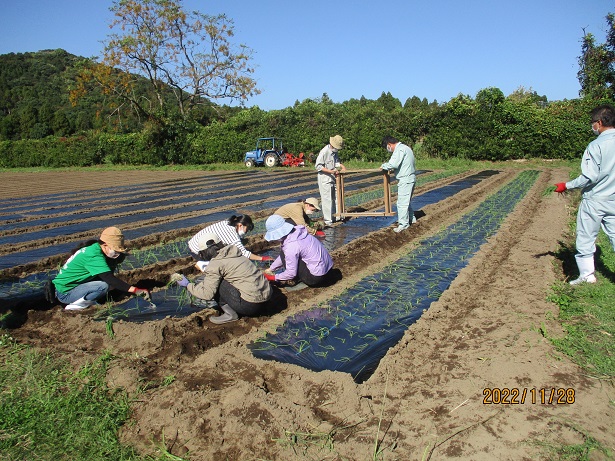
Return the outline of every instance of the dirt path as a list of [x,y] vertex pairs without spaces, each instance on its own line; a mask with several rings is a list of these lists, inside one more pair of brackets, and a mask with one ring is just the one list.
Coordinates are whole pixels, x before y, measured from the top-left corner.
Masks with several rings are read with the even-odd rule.
[[[254,359],[246,345],[280,326],[286,317],[337,295],[367,274],[375,272],[413,247],[421,238],[432,235],[459,218],[516,175],[518,170],[505,171],[437,204],[424,208],[425,216],[409,232],[398,235],[386,229],[368,235],[335,252],[334,259],[344,278],[332,287],[287,293],[284,310],[258,319],[243,319],[231,325],[215,326],[207,322],[208,310],[189,317],[137,324],[122,321],[114,324],[115,340],[106,336],[103,322],[93,322],[91,315],[67,313],[58,309],[29,312],[26,324],[11,333],[22,342],[54,349],[77,363],[97,357],[103,350],[109,350],[117,357],[109,374],[109,383],[134,391],[146,382],[150,387],[135,403],[133,419],[120,434],[125,441],[152,450],[152,440],[164,437],[171,452],[180,456],[188,453],[193,461],[218,459],[251,460],[373,459],[375,441],[386,460],[442,459],[503,460],[541,459],[535,442],[580,443],[583,430],[607,446],[614,447],[612,387],[584,375],[573,363],[557,354],[540,332],[545,329],[552,335],[558,335],[557,308],[544,300],[553,281],[564,276],[553,255],[568,226],[566,200],[557,196],[542,196],[547,186],[565,174],[544,169],[534,187],[440,298],[387,354],[372,377],[358,385],[346,373],[326,371],[315,373],[298,366]],[[527,389],[524,405],[484,404],[485,389]],[[540,403],[543,388],[548,401],[550,389],[574,389],[574,404]],[[73,184],[76,189],[90,180],[85,174]],[[169,375],[176,378],[170,386],[160,385]],[[538,401],[531,403],[532,389]],[[54,181],[48,172],[45,181]],[[134,183],[146,182],[139,176]]]

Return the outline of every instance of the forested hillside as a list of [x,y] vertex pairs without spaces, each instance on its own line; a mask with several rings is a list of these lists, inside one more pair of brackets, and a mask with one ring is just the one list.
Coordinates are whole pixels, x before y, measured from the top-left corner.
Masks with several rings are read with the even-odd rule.
[[[0,55],[0,140],[41,139],[50,136],[64,137],[93,130],[127,133],[142,130],[143,121],[136,112],[127,107],[123,107],[104,94],[100,87],[92,86],[84,97],[70,99],[70,92],[76,85],[77,76],[83,66],[93,62],[89,59],[73,55],[61,49],[24,53],[13,53]],[[212,104],[210,108],[201,110],[197,115],[200,121],[208,121],[226,116],[237,110],[226,107],[215,109]],[[140,99],[153,98],[144,80],[133,76],[140,84],[135,87]]]
[[84,59],[70,54],[61,49],[40,51],[35,53],[24,53],[0,55],[0,139],[39,139],[50,135],[67,136],[77,132],[103,127],[105,119],[96,115],[103,109],[104,97],[100,94],[93,94],[86,100],[73,107],[69,100],[69,87],[74,82],[77,64]]
[[[442,104],[413,96],[403,103],[387,91],[374,101],[361,96],[339,103],[334,102],[325,94],[318,98],[297,101],[294,105],[280,110],[264,111],[256,107],[201,106],[188,117],[180,117],[171,110],[155,119],[141,117],[127,105],[120,104],[94,85],[71,103],[70,90],[75,86],[77,74],[89,61],[60,50],[48,50],[34,53],[1,55],[0,61],[0,167],[65,166],[83,166],[99,164],[201,164],[242,161],[245,151],[253,148],[256,138],[264,136],[283,137],[292,152],[317,152],[331,135],[341,134],[346,140],[345,158],[378,161],[382,156],[380,141],[384,135],[392,135],[411,145],[419,155],[446,158],[501,160],[538,157],[567,159],[579,156],[592,135],[588,127],[588,111],[597,104],[609,100],[581,99],[549,102],[545,97],[523,87],[507,96],[498,88],[484,88],[474,96],[461,94]],[[144,100],[150,97],[145,79],[131,75]]]

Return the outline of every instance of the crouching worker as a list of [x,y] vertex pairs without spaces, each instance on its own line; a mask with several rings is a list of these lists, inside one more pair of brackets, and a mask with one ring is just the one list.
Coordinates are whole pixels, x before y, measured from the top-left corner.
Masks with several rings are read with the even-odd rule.
[[289,223],[293,225],[303,225],[310,234],[320,238],[325,237],[325,233],[321,230],[323,226],[321,222],[313,221],[309,217],[316,211],[320,211],[318,200],[314,197],[310,197],[305,200],[286,204],[276,210],[275,214],[281,216]]
[[125,257],[126,248],[122,231],[115,226],[104,229],[99,239],[86,241],[80,247],[76,249],[53,280],[56,297],[60,302],[66,304],[65,310],[82,310],[94,304],[99,300],[103,300],[110,289],[114,289],[149,298],[151,293],[146,289],[132,286],[113,275],[117,266]]
[[268,256],[260,256],[252,253],[245,248],[241,240],[248,232],[252,231],[254,227],[252,219],[247,215],[232,215],[229,219],[212,224],[204,228],[191,238],[188,243],[191,254],[196,261],[195,266],[203,272],[208,262],[199,259],[199,255],[204,237],[214,233],[225,245],[235,245],[241,252],[244,257],[257,261],[270,261],[272,258]]
[[264,309],[272,294],[272,288],[256,265],[244,256],[236,245],[225,245],[216,234],[202,234],[199,255],[203,261],[209,261],[204,270],[205,276],[203,280],[196,284],[190,282],[183,276],[175,277],[178,284],[184,287],[195,297],[206,300],[215,299],[222,310],[221,315],[209,317],[211,323],[220,324],[231,322],[238,319],[238,314],[244,316],[258,316]]
[[[315,286],[323,282],[333,266],[333,261],[329,253],[322,243],[315,237],[309,234],[304,226],[295,226],[285,221],[282,216],[274,214],[267,219],[265,239],[269,241],[281,241],[281,251],[280,255],[265,272],[265,276],[269,281],[292,285],[297,282],[303,282],[309,286]],[[278,274],[272,272],[281,267],[285,267],[284,271]]]

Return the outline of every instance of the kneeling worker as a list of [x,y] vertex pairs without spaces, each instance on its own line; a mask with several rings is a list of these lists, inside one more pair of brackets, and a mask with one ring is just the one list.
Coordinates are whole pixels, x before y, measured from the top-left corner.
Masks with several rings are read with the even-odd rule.
[[303,225],[310,234],[320,238],[326,236],[322,230],[322,223],[310,220],[310,216],[316,211],[320,211],[318,201],[315,197],[310,197],[305,200],[301,200],[297,202],[289,203],[276,210],[274,214],[281,216],[289,223],[293,225]]
[[234,245],[225,245],[215,233],[201,235],[201,249],[198,254],[203,260],[209,262],[204,269],[205,276],[203,280],[196,284],[190,282],[183,275],[174,274],[172,279],[185,288],[195,297],[206,300],[215,299],[221,307],[222,314],[208,318],[212,323],[221,324],[238,320],[238,314],[245,316],[256,316],[260,314],[273,294],[272,288],[256,265],[242,255],[241,251]]
[[99,239],[86,241],[76,249],[53,280],[56,297],[60,302],[66,304],[65,310],[82,310],[103,299],[110,289],[114,289],[150,298],[149,290],[132,286],[113,275],[116,267],[125,256],[127,250],[121,230],[114,226],[104,229]]
[[[333,261],[328,251],[318,239],[308,233],[305,227],[300,225],[296,226],[286,222],[282,216],[274,214],[267,219],[265,239],[269,241],[281,241],[281,254],[271,265],[265,276],[271,282],[285,282],[300,281],[309,286],[315,286],[323,282],[333,266]],[[272,272],[281,267],[285,267],[284,271],[276,275]]]

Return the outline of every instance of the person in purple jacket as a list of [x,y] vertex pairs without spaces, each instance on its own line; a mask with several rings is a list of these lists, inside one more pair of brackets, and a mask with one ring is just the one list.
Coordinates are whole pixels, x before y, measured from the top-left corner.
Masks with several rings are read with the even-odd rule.
[[[286,221],[282,216],[274,214],[267,219],[265,239],[269,241],[281,241],[281,253],[273,262],[270,267],[265,273],[265,277],[272,282],[278,282],[291,285],[295,282],[303,282],[309,286],[315,286],[323,282],[329,272],[333,267],[333,261],[330,254],[321,242],[307,231],[305,226],[300,225],[294,226]],[[283,266],[285,270],[277,275],[272,272]]]

